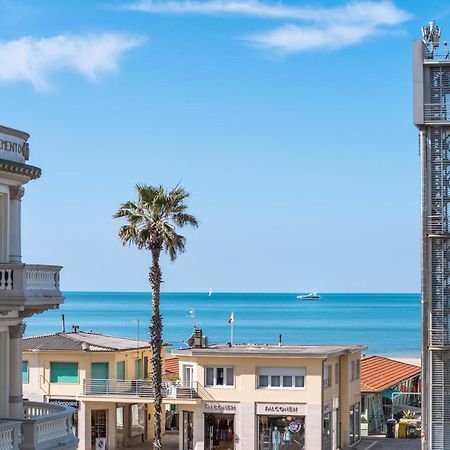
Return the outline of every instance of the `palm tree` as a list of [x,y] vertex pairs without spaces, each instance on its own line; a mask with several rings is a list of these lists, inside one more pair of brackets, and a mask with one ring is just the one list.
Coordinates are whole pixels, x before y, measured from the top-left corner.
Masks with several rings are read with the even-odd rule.
[[162,317],[160,311],[160,288],[162,280],[162,275],[159,263],[161,253],[163,250],[168,254],[171,261],[175,260],[178,254],[185,251],[185,237],[177,233],[177,229],[189,225],[197,228],[198,222],[195,217],[187,213],[187,206],[184,202],[190,195],[185,189],[178,185],[170,191],[161,186],[157,187],[137,184],[136,189],[138,196],[138,201],[128,201],[120,206],[112,218],[126,218],[128,222],[121,227],[118,234],[123,245],[135,245],[139,250],[150,250],[152,262],[149,273],[149,279],[152,291],[152,317],[150,330],[152,354],[153,378],[155,419],[154,440],[153,449],[161,449],[161,426],[162,388]]

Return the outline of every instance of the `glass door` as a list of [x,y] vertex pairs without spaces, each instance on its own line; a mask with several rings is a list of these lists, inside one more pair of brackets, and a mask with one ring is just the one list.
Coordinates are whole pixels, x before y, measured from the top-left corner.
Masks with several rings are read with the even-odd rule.
[[192,388],[193,386],[193,380],[194,376],[193,375],[193,371],[194,369],[192,365],[184,365],[183,368],[183,387],[188,388]]
[[193,412],[189,411],[183,411],[183,450],[193,450]]

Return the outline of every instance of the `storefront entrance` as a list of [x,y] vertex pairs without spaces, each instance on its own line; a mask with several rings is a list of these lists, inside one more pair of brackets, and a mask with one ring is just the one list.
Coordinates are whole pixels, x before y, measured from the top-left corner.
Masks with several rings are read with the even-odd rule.
[[258,450],[305,450],[305,416],[257,416],[258,420]]
[[205,414],[205,450],[235,450],[234,437],[234,415],[216,414]]

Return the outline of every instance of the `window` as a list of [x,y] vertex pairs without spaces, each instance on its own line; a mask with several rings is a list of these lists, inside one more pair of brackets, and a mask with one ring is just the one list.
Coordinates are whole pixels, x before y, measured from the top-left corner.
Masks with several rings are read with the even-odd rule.
[[350,362],[349,373],[349,377],[350,381],[358,380],[360,377],[360,360],[358,359],[359,360],[354,360]]
[[331,386],[332,382],[332,365],[326,365],[325,367],[324,365],[323,378],[323,387],[326,388]]
[[136,359],[135,362],[135,378],[137,379],[141,379],[142,375],[142,359]]
[[234,386],[234,368],[230,367],[207,367],[205,371],[206,386],[211,387],[215,387],[226,386],[230,387]]
[[79,383],[78,368],[78,363],[60,362],[50,362],[50,383]]
[[29,374],[28,361],[22,361],[22,382],[25,383],[29,383]]
[[339,363],[336,363],[335,366],[335,384],[339,384]]
[[303,389],[305,386],[305,368],[259,368],[257,376],[257,387],[263,389],[269,389],[274,388],[283,389],[293,389],[298,388]]
[[121,361],[116,363],[116,379],[119,380],[125,380],[125,361]]

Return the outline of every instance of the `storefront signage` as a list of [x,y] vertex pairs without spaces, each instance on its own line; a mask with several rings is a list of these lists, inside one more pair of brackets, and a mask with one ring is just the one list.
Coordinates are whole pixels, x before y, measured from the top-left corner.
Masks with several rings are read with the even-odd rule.
[[18,137],[0,132],[0,158],[23,163],[28,160],[29,154],[29,148],[28,144],[25,140]]
[[68,406],[77,409],[79,409],[79,401],[71,399],[56,399],[52,398],[48,400],[49,403],[56,404],[64,406]]
[[258,403],[256,406],[256,415],[292,415],[296,416],[301,415],[306,415],[306,404],[289,404],[267,403]]
[[237,409],[237,404],[222,402],[206,402],[203,407],[204,413],[232,414],[236,413]]

